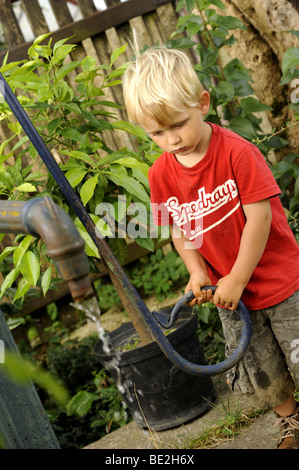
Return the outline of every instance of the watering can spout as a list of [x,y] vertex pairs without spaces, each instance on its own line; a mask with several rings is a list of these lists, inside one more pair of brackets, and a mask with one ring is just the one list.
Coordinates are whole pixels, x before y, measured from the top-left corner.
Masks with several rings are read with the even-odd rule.
[[49,255],[55,263],[62,278],[67,281],[73,298],[75,302],[79,302],[93,295],[93,290],[89,276],[89,266],[87,257],[85,253],[85,243],[79,234],[72,220],[66,212],[53,202],[50,197],[32,199],[29,201],[0,201],[0,233],[27,233],[44,240]]

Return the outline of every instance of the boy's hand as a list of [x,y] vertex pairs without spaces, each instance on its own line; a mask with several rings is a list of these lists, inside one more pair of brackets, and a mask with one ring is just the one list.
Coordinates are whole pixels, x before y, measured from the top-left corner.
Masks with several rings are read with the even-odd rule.
[[231,310],[236,310],[245,287],[242,283],[237,280],[230,274],[219,280],[217,284],[217,288],[213,297],[213,301],[215,305],[219,305],[227,308]]
[[188,293],[191,289],[196,297],[187,305],[191,306],[202,303],[212,301],[212,291],[210,290],[205,291],[201,291],[201,287],[208,285],[211,285],[211,281],[209,277],[201,271],[199,271],[191,274],[189,281],[185,289],[185,293]]

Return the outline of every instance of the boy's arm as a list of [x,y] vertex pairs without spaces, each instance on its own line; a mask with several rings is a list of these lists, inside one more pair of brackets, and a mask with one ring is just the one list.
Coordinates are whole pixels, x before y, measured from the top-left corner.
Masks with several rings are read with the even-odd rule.
[[237,307],[243,291],[247,284],[264,251],[269,235],[272,217],[271,207],[269,199],[265,199],[261,201],[243,206],[246,220],[241,239],[238,255],[236,260],[231,270],[230,274],[220,279],[217,284],[217,289],[213,297],[213,302],[220,305],[228,308],[234,311]]
[[190,245],[190,240],[184,237],[182,232],[170,225],[170,229],[174,245],[178,253],[181,257],[190,275],[189,281],[185,289],[185,294],[192,289],[196,298],[188,304],[190,305],[210,301],[212,297],[212,291],[202,291],[199,289],[205,285],[211,285],[211,281],[209,277],[205,261],[196,248],[192,249],[185,248]]

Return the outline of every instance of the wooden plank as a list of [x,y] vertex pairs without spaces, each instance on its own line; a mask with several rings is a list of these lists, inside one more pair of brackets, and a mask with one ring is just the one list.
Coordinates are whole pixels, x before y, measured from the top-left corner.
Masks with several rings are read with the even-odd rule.
[[44,16],[41,8],[39,4],[38,0],[21,0],[21,3],[31,27],[35,37],[50,32]]
[[105,3],[107,7],[108,8],[115,5],[120,3],[120,0],[105,0]]
[[84,18],[94,14],[97,10],[94,4],[93,0],[77,0],[77,3],[81,12]]
[[[96,13],[88,17],[74,23],[71,23],[52,33],[53,43],[68,37],[73,37],[68,41],[71,43],[77,43],[87,38],[92,37],[104,32],[107,29],[127,23],[132,18],[149,13],[155,10],[156,8],[155,0],[143,0],[141,3],[140,0],[131,0],[126,2],[118,4],[104,11]],[[21,60],[27,57],[27,51],[33,41],[29,42],[10,49],[9,58],[10,61],[14,61]],[[2,52],[0,55],[0,63],[4,57],[7,52]],[[169,3],[173,3],[174,0],[169,1],[163,0],[163,4]],[[6,2],[9,0],[3,0]]]
[[64,26],[68,24],[73,22],[73,20],[70,12],[67,6],[67,5],[66,1],[56,0],[49,0],[51,6],[57,22],[59,26]]
[[[17,45],[24,43],[24,38],[20,28],[18,22],[11,4],[11,0],[0,0],[0,21],[3,27],[5,37],[9,47],[13,48]],[[1,59],[3,60],[5,53],[1,53]]]

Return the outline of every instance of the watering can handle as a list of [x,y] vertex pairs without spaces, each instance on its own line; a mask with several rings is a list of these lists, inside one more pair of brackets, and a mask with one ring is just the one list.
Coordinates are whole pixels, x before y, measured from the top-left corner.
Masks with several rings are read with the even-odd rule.
[[[225,372],[238,363],[245,353],[249,345],[251,337],[251,319],[248,311],[243,302],[240,301],[237,308],[238,315],[242,323],[242,329],[241,338],[238,346],[233,353],[220,363],[212,365],[199,365],[191,363],[183,358],[177,353],[161,331],[164,338],[160,335],[158,343],[160,347],[171,362],[181,369],[193,375],[216,375]],[[193,292],[191,291],[184,295],[175,306],[167,320],[166,321],[165,314],[157,312],[153,312],[153,315],[157,322],[161,324],[165,328],[170,328],[174,323],[181,309],[195,297]],[[217,286],[203,286],[201,290],[207,290],[211,289],[214,294]]]

